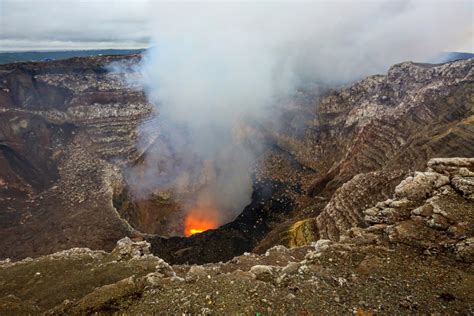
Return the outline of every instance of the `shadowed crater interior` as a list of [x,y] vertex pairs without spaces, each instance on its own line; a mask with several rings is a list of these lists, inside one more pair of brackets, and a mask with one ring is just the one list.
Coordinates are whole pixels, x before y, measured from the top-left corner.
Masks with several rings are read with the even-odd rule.
[[[154,225],[153,221],[145,222],[154,216],[143,215],[149,212],[153,212],[153,204],[156,212],[156,205],[164,202],[156,201],[157,197],[136,202],[126,188],[114,197],[114,205],[119,212],[134,228],[143,233],[145,237],[152,245],[152,252],[168,262],[175,263],[194,263],[199,264],[210,262],[226,261],[247,251],[251,251],[266,235],[271,229],[273,224],[281,222],[282,218],[294,209],[294,202],[286,192],[293,189],[282,183],[273,181],[259,181],[253,178],[253,190],[251,201],[234,220],[215,229],[211,229],[189,237],[179,236],[167,236],[145,232],[149,229],[160,227],[160,223]],[[169,202],[169,206],[175,209],[180,207]],[[167,219],[163,219],[161,224],[165,224]]]

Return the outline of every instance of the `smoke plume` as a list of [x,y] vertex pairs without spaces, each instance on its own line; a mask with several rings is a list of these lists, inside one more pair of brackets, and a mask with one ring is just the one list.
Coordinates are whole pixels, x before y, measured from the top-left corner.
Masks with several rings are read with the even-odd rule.
[[[251,167],[259,146],[237,136],[239,127],[245,120],[264,120],[270,117],[272,104],[290,97],[300,87],[309,84],[343,85],[372,74],[385,72],[391,64],[407,60],[424,61],[441,52],[472,43],[472,1],[390,1],[247,2],[152,2],[148,10],[150,14],[149,26],[152,42],[140,66],[144,88],[150,101],[157,106],[158,119],[144,126],[145,132],[159,134],[159,139],[146,155],[144,164],[149,169],[141,175],[135,186],[137,192],[149,194],[156,189],[173,188],[177,193],[196,192],[183,207],[190,211],[203,208],[218,209],[217,221],[221,224],[234,218],[250,200],[251,188]],[[132,182],[135,172],[132,168],[130,175]]]

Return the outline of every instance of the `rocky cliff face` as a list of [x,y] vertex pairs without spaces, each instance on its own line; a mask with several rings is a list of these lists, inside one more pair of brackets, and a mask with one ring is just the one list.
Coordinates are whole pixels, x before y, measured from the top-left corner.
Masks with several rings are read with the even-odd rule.
[[11,257],[18,258],[37,255],[74,246],[89,246],[95,248],[110,248],[115,244],[115,240],[133,231],[129,224],[121,220],[112,204],[112,198],[116,187],[122,185],[120,164],[140,154],[136,148],[137,126],[150,115],[152,108],[147,102],[143,92],[124,85],[123,74],[109,73],[105,67],[116,60],[126,63],[136,63],[140,56],[75,58],[69,60],[44,63],[26,63],[5,65],[0,68],[0,229],[1,248],[0,257]]
[[[129,195],[123,173],[127,164],[139,165],[148,146],[136,146],[141,124],[154,116],[153,108],[141,90],[131,84],[138,75],[131,66],[139,60],[140,56],[80,58],[43,63],[24,63],[0,66],[0,257],[22,258],[74,247],[111,250],[118,239],[124,236],[145,238],[150,241],[152,251],[170,262],[209,262],[230,259],[234,256],[253,249],[262,253],[276,244],[294,247],[305,245],[320,239],[338,241],[347,229],[370,225],[363,212],[377,201],[388,199],[401,179],[415,170],[423,170],[427,160],[436,157],[474,157],[474,140],[473,58],[439,65],[404,63],[393,66],[387,74],[369,77],[348,87],[334,91],[313,89],[300,93],[280,110],[279,121],[260,126],[249,125],[242,128],[248,136],[263,138],[268,146],[256,163],[253,201],[235,221],[215,230],[189,238],[161,236],[173,222],[168,220],[177,207],[174,200],[159,194],[148,200],[138,201]],[[127,68],[128,72],[108,72],[108,65],[117,60]]]
[[[324,238],[338,240],[340,233],[351,227],[366,225],[362,211],[370,204],[380,199],[389,197],[399,180],[413,170],[422,170],[426,160],[436,157],[474,157],[474,139],[473,59],[438,65],[403,63],[391,67],[387,75],[369,77],[347,88],[333,92],[312,106],[313,116],[308,115],[303,130],[289,129],[278,131],[268,131],[267,135],[276,145],[280,153],[265,175],[271,177],[291,162],[300,166],[300,171],[294,169],[290,174],[296,174],[297,181],[312,199],[299,199],[301,212],[294,219],[279,226],[263,240],[257,249],[262,251],[277,241],[287,245],[306,243],[305,238],[309,241]],[[296,241],[295,233],[301,235],[302,230],[307,231],[306,237]],[[294,230],[296,220],[300,229]]]

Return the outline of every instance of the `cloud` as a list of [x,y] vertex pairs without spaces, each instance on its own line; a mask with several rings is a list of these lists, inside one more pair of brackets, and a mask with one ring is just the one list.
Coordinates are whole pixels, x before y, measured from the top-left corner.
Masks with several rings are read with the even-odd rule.
[[[472,19],[471,1],[383,1],[248,2],[152,2],[149,7],[150,25],[149,33],[153,48],[149,50],[141,66],[146,91],[151,102],[157,105],[160,115],[159,120],[146,126],[150,133],[159,129],[170,140],[148,156],[150,169],[146,173],[147,181],[136,181],[138,190],[160,188],[166,175],[189,188],[192,179],[208,179],[204,189],[196,196],[196,202],[213,199],[214,206],[225,213],[224,220],[232,219],[249,201],[251,192],[251,168],[255,158],[255,143],[251,148],[236,135],[242,122],[249,119],[260,122],[273,117],[272,105],[291,96],[298,88],[309,83],[319,83],[336,86],[348,83],[374,73],[384,73],[391,64],[407,60],[424,61],[446,48],[472,43],[471,33]],[[159,167],[160,154],[183,163]]]
[[[357,30],[375,35],[380,31],[388,31],[385,27],[379,29],[377,25],[394,23],[392,31],[402,30],[405,17],[410,22],[415,22],[410,15],[420,17],[419,23],[405,24],[412,33],[434,33],[450,24],[458,27],[468,18],[472,19],[473,5],[472,1],[455,0],[447,1],[408,0],[379,1],[369,0],[337,1],[314,1],[300,2],[296,1],[278,2],[260,0],[239,2],[223,1],[200,2],[137,0],[0,0],[0,50],[60,48],[97,48],[110,47],[146,47],[156,32],[150,25],[160,25],[169,26],[177,32],[186,28],[193,27],[193,32],[202,31],[206,27],[201,18],[209,18],[218,25],[246,31],[253,28],[262,33],[270,33],[272,37],[277,36],[276,31],[282,36],[295,36],[294,31],[301,32],[300,36],[312,36],[307,31],[315,31],[318,36],[324,35],[321,31],[327,31],[327,37],[322,36],[323,40],[331,39],[332,25],[348,27],[345,34],[353,34]],[[457,30],[465,37],[459,41],[449,41],[440,45],[442,51],[453,50],[473,51],[472,22],[466,28]],[[347,39],[343,36],[335,40],[342,42]],[[439,22],[438,26],[433,24],[434,19]],[[174,17],[181,19],[173,21]]]

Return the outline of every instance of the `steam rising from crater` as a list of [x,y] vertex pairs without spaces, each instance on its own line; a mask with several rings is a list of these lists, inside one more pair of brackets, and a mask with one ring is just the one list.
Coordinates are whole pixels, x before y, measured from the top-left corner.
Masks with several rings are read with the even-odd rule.
[[[144,87],[150,101],[157,106],[159,118],[143,127],[146,135],[159,134],[160,138],[145,156],[145,171],[131,169],[130,174],[136,193],[148,194],[157,189],[173,188],[176,193],[189,201],[188,209],[207,206],[221,212],[217,221],[221,224],[234,218],[250,200],[251,188],[251,168],[260,144],[238,136],[246,120],[261,121],[271,117],[273,103],[290,97],[299,88],[309,83],[341,85],[371,74],[385,72],[391,64],[407,60],[425,61],[439,52],[472,41],[472,1],[316,1],[303,3],[243,2],[176,3],[156,2],[150,4],[150,33],[153,41],[140,67]],[[196,196],[186,197],[187,192],[195,192]]]

